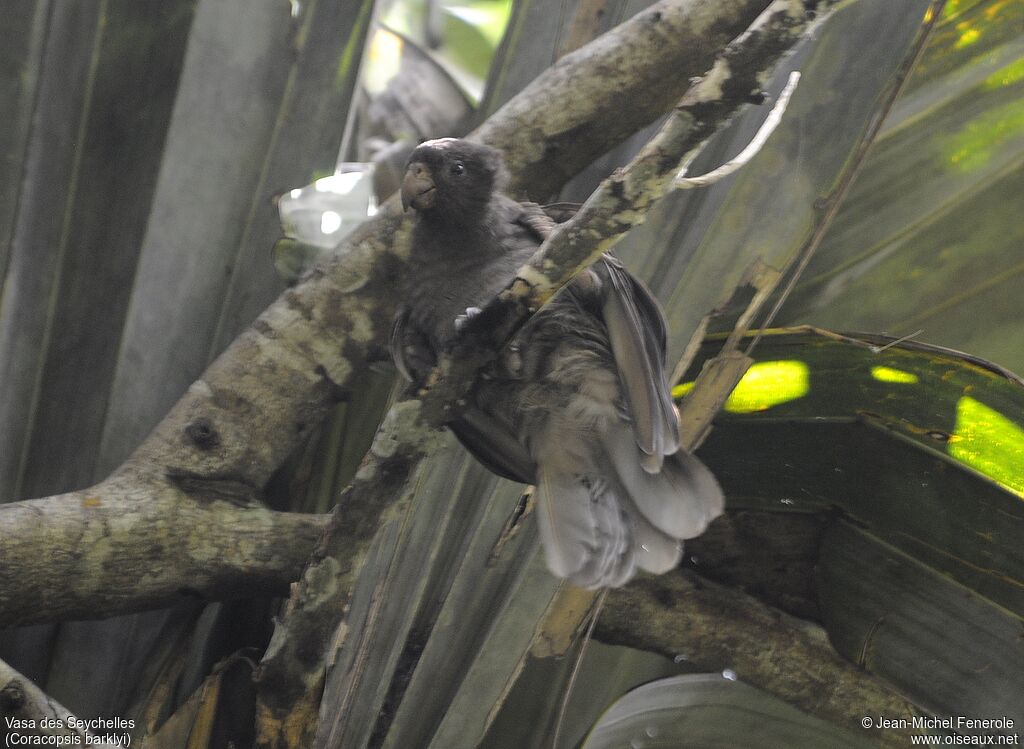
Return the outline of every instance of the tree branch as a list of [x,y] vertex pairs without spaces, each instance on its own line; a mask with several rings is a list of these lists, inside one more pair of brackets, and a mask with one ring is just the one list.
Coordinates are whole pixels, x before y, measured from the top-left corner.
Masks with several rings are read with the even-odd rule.
[[822,0],[812,12],[788,0],[774,0],[743,34],[726,46],[710,70],[692,84],[658,133],[646,144],[628,167],[616,171],[597,188],[572,222],[563,225],[518,273],[518,277],[502,298],[526,309],[539,306],[573,276],[612,248],[628,230],[644,222],[649,208],[669,190],[682,158],[700,146],[729,122],[742,105],[762,99],[761,87],[770,71],[811,25],[820,21],[820,13],[836,4],[837,0]]
[[98,618],[168,605],[189,596],[214,600],[253,595],[285,595],[290,582],[297,578],[328,517],[274,512],[257,505],[240,506],[220,498],[191,496],[172,487],[136,482],[119,485],[106,481],[88,490],[12,504],[3,509],[0,543],[0,627],[76,618]]
[[[655,651],[672,658],[681,658],[697,672],[732,670],[742,680],[775,695],[803,711],[858,733],[863,716],[893,715],[912,716],[916,709],[896,693],[895,688],[843,659],[829,643],[826,633],[818,626],[790,616],[746,594],[681,570],[655,578],[648,576],[634,581],[630,586],[610,591],[593,633],[599,641]],[[882,746],[907,746],[909,732],[893,730],[876,733]]]
[[[670,110],[689,87],[690,78],[705,74],[723,48],[749,27],[769,4],[768,0],[662,0],[579,49],[562,57],[477,129],[473,137],[505,151],[515,189],[544,202],[567,181],[609,149]],[[630,107],[623,107],[623,92],[643,93],[630,98]],[[802,2],[788,2],[792,8],[802,10]]]

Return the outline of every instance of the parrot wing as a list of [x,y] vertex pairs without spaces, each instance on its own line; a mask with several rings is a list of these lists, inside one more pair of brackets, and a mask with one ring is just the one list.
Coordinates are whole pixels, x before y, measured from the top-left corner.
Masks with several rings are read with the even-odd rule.
[[[649,472],[659,472],[664,456],[674,453],[679,447],[678,423],[664,369],[666,346],[666,324],[659,305],[645,285],[629,273],[619,260],[609,253],[592,267],[602,281],[602,314],[609,333],[611,346],[632,419],[635,439],[644,455],[642,466]],[[570,220],[578,212],[580,205],[571,203],[558,203],[542,206],[528,204],[524,206],[528,224],[543,241],[557,224]]]
[[436,357],[425,334],[412,322],[409,307],[403,305],[399,309],[392,326],[389,342],[389,351],[397,369],[408,382],[419,382],[436,363]]
[[[527,449],[519,440],[513,427],[502,418],[483,408],[470,405],[449,427],[462,444],[477,460],[494,473],[514,481],[531,484],[536,481],[537,468]],[[511,253],[520,254],[517,250],[539,247],[555,226],[555,221],[544,213],[541,207],[532,203],[520,204],[507,199],[502,205],[504,216],[501,240]]]
[[447,425],[467,450],[481,463],[492,472],[504,478],[526,484],[535,483],[536,465],[526,449],[517,438],[513,430],[499,419],[478,408],[468,407],[458,419]]
[[397,313],[393,323],[389,340],[389,350],[396,367],[403,378],[410,382],[414,380],[413,372],[406,359],[405,350],[406,333],[409,322],[409,307],[402,306]]
[[647,288],[627,271],[616,258],[607,255],[593,267],[602,281],[602,314],[609,333],[611,347],[633,424],[634,438],[643,455],[642,464],[646,472],[655,473],[661,469],[663,457],[673,453],[679,448],[678,424],[664,370],[664,359],[666,347],[666,324],[657,303]]

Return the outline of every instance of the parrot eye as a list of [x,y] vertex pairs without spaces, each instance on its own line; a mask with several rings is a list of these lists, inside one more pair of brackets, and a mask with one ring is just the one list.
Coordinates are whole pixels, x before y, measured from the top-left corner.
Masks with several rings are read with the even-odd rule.
[[465,170],[465,167],[462,161],[456,161],[451,165],[450,170],[452,174],[457,176],[463,174]]

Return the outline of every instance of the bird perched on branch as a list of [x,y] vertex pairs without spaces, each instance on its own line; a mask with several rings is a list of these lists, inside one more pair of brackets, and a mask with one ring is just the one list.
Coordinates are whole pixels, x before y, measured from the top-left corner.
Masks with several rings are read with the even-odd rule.
[[[679,448],[677,417],[664,373],[665,321],[654,297],[614,258],[606,254],[531,317],[475,386],[466,409],[449,426],[464,445],[482,464],[501,476],[535,485],[539,529],[550,570],[582,587],[621,586],[640,568],[660,574],[678,565],[684,539],[699,535],[723,509],[723,495],[711,472],[696,458]],[[409,277],[392,335],[391,352],[400,371],[410,380],[420,382],[466,321],[502,291],[556,224],[537,204],[519,203],[502,193],[508,177],[498,150],[449,137],[422,143],[411,155],[401,192],[404,206],[418,213],[412,237]]]

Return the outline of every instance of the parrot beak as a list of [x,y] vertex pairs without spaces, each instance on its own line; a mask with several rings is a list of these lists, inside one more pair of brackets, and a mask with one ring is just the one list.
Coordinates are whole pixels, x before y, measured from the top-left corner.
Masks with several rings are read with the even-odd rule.
[[419,162],[413,162],[408,166],[401,188],[401,197],[403,209],[407,211],[411,207],[418,211],[430,208],[434,203],[436,192],[436,187],[428,169],[425,165]]

